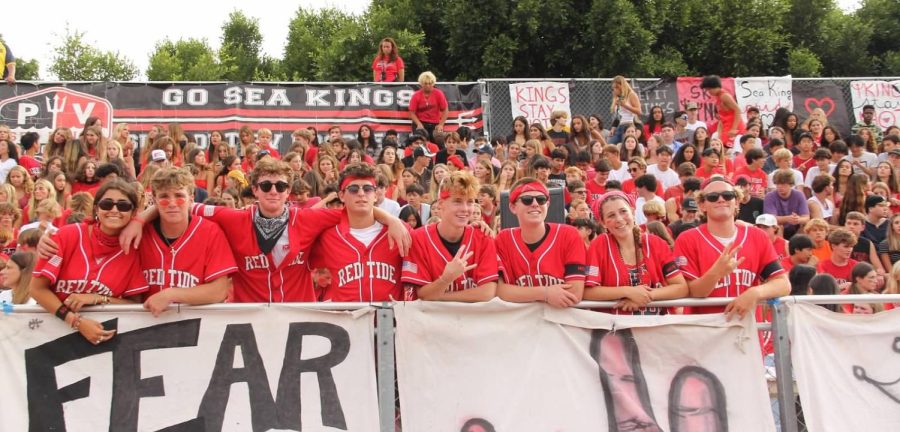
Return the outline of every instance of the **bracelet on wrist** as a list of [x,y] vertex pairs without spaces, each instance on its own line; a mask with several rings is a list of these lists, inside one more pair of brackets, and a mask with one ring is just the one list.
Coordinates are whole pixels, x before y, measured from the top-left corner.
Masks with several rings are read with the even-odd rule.
[[131,221],[134,221],[140,223],[141,225],[145,225],[146,223],[146,221],[142,218],[139,216],[132,216]]
[[64,304],[61,304],[57,310],[55,312],[55,316],[64,321],[66,320],[66,316],[72,311]]
[[71,324],[71,328],[75,330],[78,330],[81,322],[81,317],[79,314],[75,314],[75,316]]

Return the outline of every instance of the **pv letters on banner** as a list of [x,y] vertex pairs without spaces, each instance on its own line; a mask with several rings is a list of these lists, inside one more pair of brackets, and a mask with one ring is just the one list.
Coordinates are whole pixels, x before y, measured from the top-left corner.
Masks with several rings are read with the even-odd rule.
[[4,384],[2,398],[5,412],[18,414],[4,416],[3,431],[46,430],[86,431],[109,430],[121,431],[284,430],[377,430],[378,420],[371,313],[330,313],[278,307],[260,309],[169,313],[157,320],[147,313],[93,313],[88,316],[118,330],[113,340],[94,346],[47,313],[14,313],[0,319],[1,345],[4,359],[11,359],[0,372]]
[[515,305],[496,300],[478,305],[434,305],[423,302],[410,303],[394,308],[397,321],[397,362],[403,429],[415,431],[567,431],[661,431],[684,432],[775,431],[756,331],[751,316],[743,320],[727,322],[722,314],[710,315],[646,317],[616,316],[585,310],[559,310],[539,305]]

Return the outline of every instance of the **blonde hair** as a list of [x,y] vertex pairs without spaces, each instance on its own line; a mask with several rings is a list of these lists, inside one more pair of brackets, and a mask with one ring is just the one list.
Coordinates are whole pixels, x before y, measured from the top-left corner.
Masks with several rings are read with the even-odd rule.
[[777,161],[784,160],[792,160],[793,158],[793,153],[789,150],[785,148],[784,148],[777,150],[773,155],[773,160]]
[[896,218],[900,217],[900,213],[894,213],[889,219],[890,223],[888,224],[887,231],[887,235],[885,240],[889,251],[900,251],[900,235],[896,234],[892,226],[893,223]]
[[817,229],[822,229],[826,231],[826,234],[829,229],[829,225],[824,219],[820,218],[812,218],[805,224],[803,229],[805,233],[809,233],[812,230]]
[[653,214],[657,215],[665,218],[666,212],[664,206],[660,203],[656,201],[648,201],[643,204],[642,208],[644,215]]
[[420,85],[431,84],[436,84],[436,76],[430,71],[425,71],[420,74],[418,78],[418,82]]
[[23,183],[22,187],[25,192],[29,194],[33,193],[34,186],[34,182],[32,178],[28,172],[24,167],[18,165],[11,168],[7,176],[7,183],[11,183],[8,176],[14,172],[18,172],[22,174],[23,178]]
[[265,135],[271,137],[273,136],[273,134],[271,130],[267,128],[261,128],[257,130],[257,138],[260,136]]
[[890,271],[890,276],[887,281],[885,290],[883,294],[900,294],[900,281],[897,280],[900,279],[900,260],[899,262],[894,263]]
[[479,187],[478,180],[470,171],[460,170],[450,174],[441,184],[439,188],[439,193],[447,192],[451,195],[463,195],[468,199],[473,199],[477,197],[478,189]]
[[52,219],[58,218],[61,214],[61,207],[55,200],[45,199],[38,204],[36,210],[35,210],[38,215],[41,213],[47,214]]
[[28,212],[27,216],[29,220],[36,220],[39,205],[51,200],[56,202],[57,196],[56,190],[52,183],[45,179],[40,179],[35,182],[34,187],[43,186],[48,192],[48,197],[40,202],[36,202],[35,199],[34,193],[32,193],[28,201]]
[[100,161],[105,163],[106,162],[110,162],[111,160],[108,155],[108,147],[114,147],[118,149],[118,155],[117,159],[124,161],[123,150],[122,144],[115,140],[111,140],[107,143],[107,147],[104,152],[100,156]]
[[189,194],[193,194],[194,184],[194,180],[190,173],[182,168],[166,168],[160,170],[153,175],[150,181],[150,186],[154,194],[167,189],[179,189],[186,188]]
[[[634,91],[624,76],[619,75],[613,78],[612,83],[615,84],[617,83],[621,86],[622,90],[620,97],[624,98],[628,98],[631,94]],[[616,99],[617,98],[613,97],[610,107],[610,112],[616,112]]]

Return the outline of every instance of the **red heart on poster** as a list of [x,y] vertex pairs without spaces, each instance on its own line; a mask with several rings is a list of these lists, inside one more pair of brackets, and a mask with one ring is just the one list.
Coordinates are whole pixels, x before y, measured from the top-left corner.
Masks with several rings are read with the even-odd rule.
[[830,114],[835,110],[835,104],[832,98],[829,97],[825,97],[820,99],[811,98],[807,98],[804,103],[806,110],[810,113],[816,108],[822,108],[827,118]]

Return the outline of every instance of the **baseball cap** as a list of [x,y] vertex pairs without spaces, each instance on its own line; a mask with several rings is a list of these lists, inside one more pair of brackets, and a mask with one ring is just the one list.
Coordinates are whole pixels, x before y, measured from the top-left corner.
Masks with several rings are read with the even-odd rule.
[[888,152],[889,156],[900,156],[900,149],[896,148],[894,149],[892,149],[889,153]]
[[430,158],[434,156],[434,153],[430,153],[427,148],[426,146],[420,146],[416,148],[415,148],[413,152],[413,156],[417,158],[418,157],[428,157]]
[[265,156],[270,156],[270,152],[267,150],[260,150],[256,155],[257,160],[258,160]]
[[699,208],[697,203],[695,199],[690,197],[686,197],[682,202],[682,209],[685,211],[699,211]]
[[868,211],[869,209],[887,201],[887,199],[882,196],[878,195],[871,195],[866,198],[865,205],[865,210]]
[[477,153],[486,153],[493,157],[495,154],[493,147],[489,144],[485,144],[474,151]]
[[777,226],[777,221],[774,215],[768,214],[760,214],[756,219],[755,224],[758,225],[769,226],[767,227]]
[[692,110],[699,109],[699,107],[697,103],[695,102],[688,102],[686,106],[686,110]]
[[798,133],[796,141],[798,142],[804,138],[809,138],[810,140],[814,140],[814,139],[811,133],[806,131],[802,131],[804,132]]
[[460,170],[465,168],[465,166],[461,159],[458,155],[451,155],[451,156],[447,158],[448,162]]
[[157,162],[163,162],[167,160],[167,159],[165,151],[160,149],[156,149],[151,152],[151,157],[152,161]]

